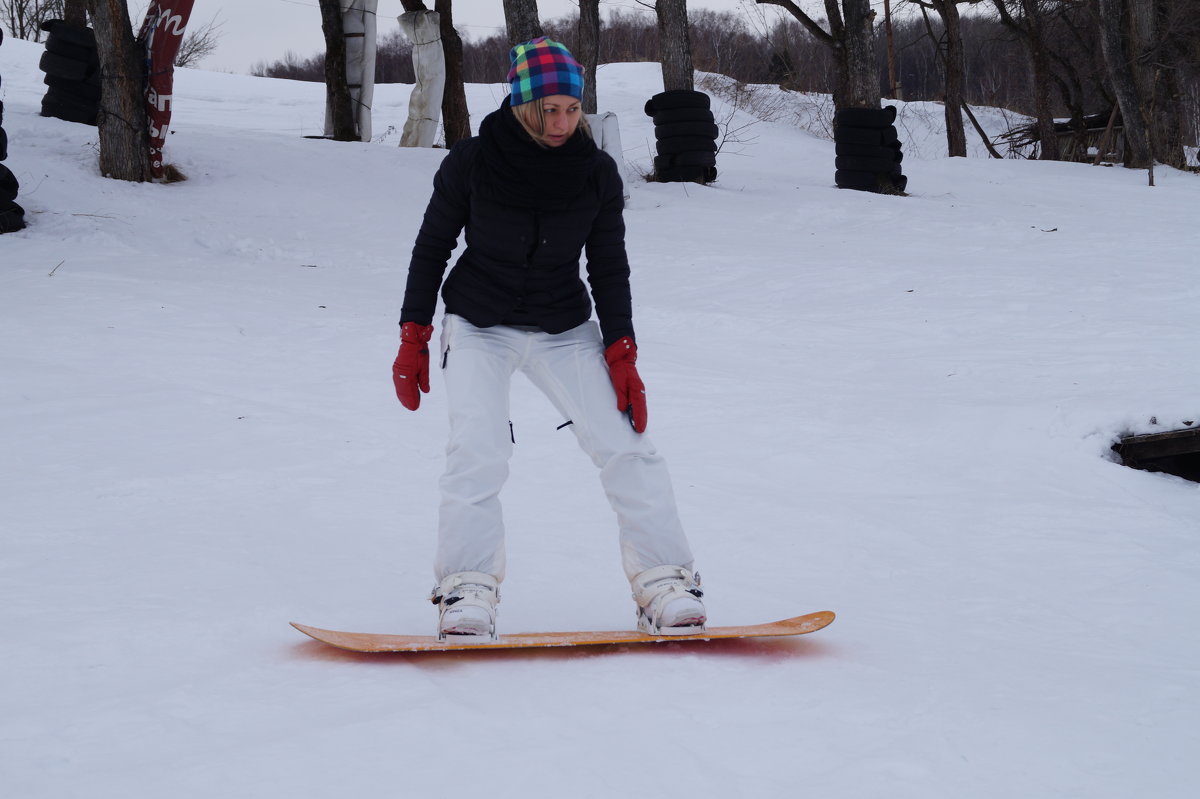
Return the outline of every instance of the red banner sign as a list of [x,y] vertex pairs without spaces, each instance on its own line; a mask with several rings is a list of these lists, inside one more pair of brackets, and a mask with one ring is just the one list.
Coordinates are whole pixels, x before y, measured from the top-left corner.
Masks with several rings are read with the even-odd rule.
[[163,177],[163,151],[171,117],[174,61],[181,45],[194,0],[151,0],[138,39],[145,48],[147,82],[146,99],[150,139],[150,157],[152,173],[157,179]]

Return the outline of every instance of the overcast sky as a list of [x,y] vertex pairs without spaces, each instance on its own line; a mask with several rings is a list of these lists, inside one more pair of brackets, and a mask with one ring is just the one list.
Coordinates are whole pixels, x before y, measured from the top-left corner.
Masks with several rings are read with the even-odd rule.
[[[247,74],[259,62],[271,63],[280,60],[288,50],[306,58],[319,52],[324,48],[317,0],[196,0],[190,24],[204,24],[214,17],[222,23],[220,43],[216,52],[201,63],[201,68]],[[456,27],[470,38],[482,38],[504,27],[502,0],[453,0]],[[399,0],[378,0],[379,34],[384,35],[398,29],[396,18],[403,10]],[[689,9],[709,8],[722,10],[754,9],[755,14],[763,9],[749,0],[689,0]],[[539,11],[543,20],[564,16],[577,8],[577,3],[570,0],[538,0]],[[602,14],[611,8],[653,14],[635,0],[601,0]],[[146,3],[130,0],[130,8],[145,7]],[[767,12],[774,17],[778,10],[768,7]]]

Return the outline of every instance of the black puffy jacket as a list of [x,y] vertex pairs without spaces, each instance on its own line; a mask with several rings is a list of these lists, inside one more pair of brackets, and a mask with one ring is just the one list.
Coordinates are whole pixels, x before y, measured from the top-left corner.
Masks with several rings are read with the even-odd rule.
[[[433,180],[434,189],[413,249],[400,322],[432,323],[439,285],[447,312],[462,316],[480,328],[506,323],[532,325],[550,333],[562,333],[590,319],[593,299],[606,346],[624,336],[633,336],[628,260],[624,243],[623,188],[615,162],[605,152],[590,146],[582,192],[552,207],[526,208],[499,201],[486,183],[497,178],[480,161],[490,155],[480,136],[458,142],[445,157]],[[443,278],[450,256],[464,227],[467,246],[443,284]],[[590,297],[580,273],[580,255],[585,255]]]

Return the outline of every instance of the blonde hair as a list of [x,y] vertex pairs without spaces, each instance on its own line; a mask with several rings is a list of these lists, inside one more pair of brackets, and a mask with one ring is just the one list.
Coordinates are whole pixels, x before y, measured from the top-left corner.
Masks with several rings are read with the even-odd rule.
[[[512,107],[513,114],[522,127],[539,146],[546,147],[544,139],[545,123],[543,108],[539,98],[529,102],[518,105]],[[590,138],[592,134],[585,115],[581,113],[577,130]]]

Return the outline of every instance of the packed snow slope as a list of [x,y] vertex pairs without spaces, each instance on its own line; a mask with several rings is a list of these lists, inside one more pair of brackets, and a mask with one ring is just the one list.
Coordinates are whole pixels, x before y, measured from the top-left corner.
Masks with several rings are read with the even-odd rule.
[[[322,86],[182,70],[167,155],[189,178],[175,185],[131,185],[98,176],[95,128],[39,117],[38,47],[9,39],[0,50],[5,122],[30,228],[0,238],[0,509],[0,793],[21,799],[396,796],[594,797],[637,796],[953,799],[1191,797],[1200,705],[1198,610],[1200,485],[1118,466],[1109,448],[1124,431],[1174,428],[1199,418],[1197,239],[1200,178],[1161,168],[1151,189],[1145,172],[1059,163],[941,157],[936,106],[907,105],[900,119],[911,197],[887,197],[833,188],[834,147],[801,118],[809,102],[766,123],[717,99],[716,118],[741,131],[722,151],[715,185],[646,184],[654,131],[641,106],[662,84],[655,64],[611,64],[599,70],[600,107],[618,113],[631,191],[626,214],[642,372],[650,391],[650,434],[668,458],[715,625],[759,622],[832,608],[838,621],[803,639],[508,653],[357,657],[305,640],[287,622],[379,632],[432,632],[432,557],[446,419],[439,376],[416,414],[396,403],[389,376],[407,260],[442,152],[395,147],[410,86],[378,87],[374,144],[321,141]],[[619,564],[614,523],[593,469],[547,401],[518,379],[512,407],[517,447],[505,500],[511,547],[500,618],[503,631],[629,628],[635,613]],[[503,85],[468,86],[474,125],[505,97]]]

